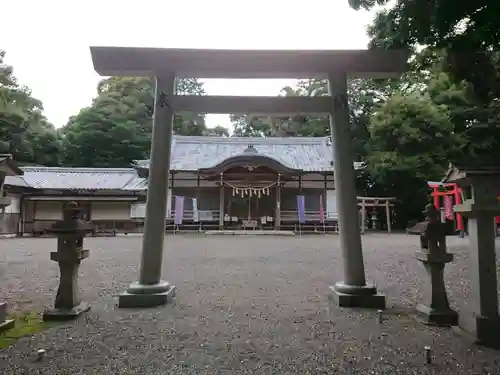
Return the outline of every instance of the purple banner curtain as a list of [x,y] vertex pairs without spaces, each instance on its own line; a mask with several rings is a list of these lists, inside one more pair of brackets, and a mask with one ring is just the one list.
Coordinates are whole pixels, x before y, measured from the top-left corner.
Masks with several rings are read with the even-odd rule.
[[184,196],[176,196],[175,199],[175,211],[174,224],[177,225],[183,224],[182,223],[184,211]]
[[301,195],[298,195],[297,198],[297,209],[298,219],[300,224],[304,224],[305,222],[305,196]]

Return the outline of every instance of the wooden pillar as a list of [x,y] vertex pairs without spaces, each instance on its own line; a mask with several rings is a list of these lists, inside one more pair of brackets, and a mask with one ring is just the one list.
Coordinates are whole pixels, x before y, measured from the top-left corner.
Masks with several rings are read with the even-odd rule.
[[16,236],[21,237],[24,235],[24,229],[25,213],[26,209],[25,202],[25,198],[24,193],[21,193],[20,200],[19,215],[19,219],[17,232]]
[[[302,176],[299,176],[298,184],[299,186],[299,195],[302,195]],[[297,219],[298,217],[299,212],[298,210],[298,206],[296,203],[296,207]],[[305,207],[304,208],[304,219],[306,215],[305,214]],[[299,223],[299,228],[301,225],[299,221]],[[305,203],[304,202],[304,207],[305,205]]]
[[2,171],[0,171],[0,198],[4,197],[3,196],[4,188],[4,183],[6,175],[6,172]]
[[387,225],[387,229],[388,233],[391,233],[391,207],[388,199],[385,203],[386,209]]
[[[167,207],[171,208],[168,211],[167,215],[167,219],[169,220],[173,218],[172,212],[175,208],[175,203],[173,206],[172,203],[172,197],[174,196],[175,176],[173,170],[170,174],[171,185],[170,190],[170,195],[169,195],[167,190],[167,199],[169,199],[169,201],[167,203]],[[176,226],[172,227],[175,228],[175,227]]]
[[433,193],[431,194],[433,197],[434,206],[439,210],[440,209],[439,196],[439,192],[437,187],[434,187],[433,189]]
[[222,230],[224,229],[224,190],[223,173],[221,173],[220,176],[220,189],[219,208],[220,213],[219,222],[219,229]]
[[276,195],[276,203],[275,222],[275,230],[280,230],[281,220],[281,174],[278,174],[277,180]]
[[33,235],[35,231],[36,227],[36,218],[37,204],[36,206],[37,201],[35,199],[33,202],[33,210],[32,227],[32,232],[31,234]]
[[[200,188],[200,175],[198,170],[197,173],[197,181],[196,200],[196,220],[198,221],[200,229],[201,229],[201,225],[199,217],[199,212],[200,202],[199,198]],[[195,208],[193,206],[193,212]],[[192,218],[195,219],[195,217]],[[193,213],[194,215],[194,212]]]
[[365,199],[361,198],[361,232],[363,235],[365,231],[366,213]]

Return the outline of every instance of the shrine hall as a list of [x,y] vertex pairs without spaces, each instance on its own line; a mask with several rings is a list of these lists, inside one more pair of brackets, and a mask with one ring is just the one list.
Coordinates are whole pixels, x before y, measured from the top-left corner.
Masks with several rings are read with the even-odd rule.
[[[331,143],[328,137],[239,137],[173,136],[167,206],[167,229],[203,230],[234,229],[293,230],[305,229],[334,230],[338,221]],[[9,218],[5,232],[21,234],[33,234],[40,233],[62,217],[62,206],[69,200],[76,200],[82,208],[83,217],[94,224],[98,232],[110,231],[129,232],[142,231],[145,214],[145,198],[148,186],[149,160],[135,160],[129,168],[106,168],[22,167],[24,175],[6,177],[5,190],[14,203],[4,215]],[[363,169],[364,163],[354,162],[355,169]]]

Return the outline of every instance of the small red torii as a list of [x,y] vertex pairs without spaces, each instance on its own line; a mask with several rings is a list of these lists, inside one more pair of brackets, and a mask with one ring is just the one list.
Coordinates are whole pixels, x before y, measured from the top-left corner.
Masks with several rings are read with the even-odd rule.
[[[427,183],[429,187],[433,189],[431,195],[433,198],[433,203],[436,209],[441,210],[441,202],[440,197],[444,197],[444,199],[451,199],[451,207],[458,204],[462,204],[462,189],[455,183],[446,183],[440,182],[428,181]],[[452,211],[450,212],[445,212],[445,217],[454,221],[456,220],[456,227],[458,231],[464,231],[464,221],[462,215],[456,214]],[[500,216],[497,216],[495,220],[496,224],[500,224]]]

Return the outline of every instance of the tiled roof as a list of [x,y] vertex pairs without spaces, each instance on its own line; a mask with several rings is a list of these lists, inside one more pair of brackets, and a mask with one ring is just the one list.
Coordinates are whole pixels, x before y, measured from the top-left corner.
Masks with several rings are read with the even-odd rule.
[[[56,189],[79,190],[120,190],[132,180],[137,177],[136,169],[130,168],[121,168],[117,169],[107,168],[70,168],[48,167],[22,167],[24,174],[21,181],[20,177],[6,177],[5,185],[24,186],[40,189]],[[22,185],[23,180],[26,185]]]
[[[294,169],[301,169],[305,171],[332,171],[332,150],[327,137],[217,137],[195,136],[174,136],[172,147],[171,170],[188,171],[193,171],[203,168],[210,168],[228,158],[243,153],[250,144],[261,154],[278,160],[287,167]],[[139,167],[148,167],[149,160],[135,161]]]

